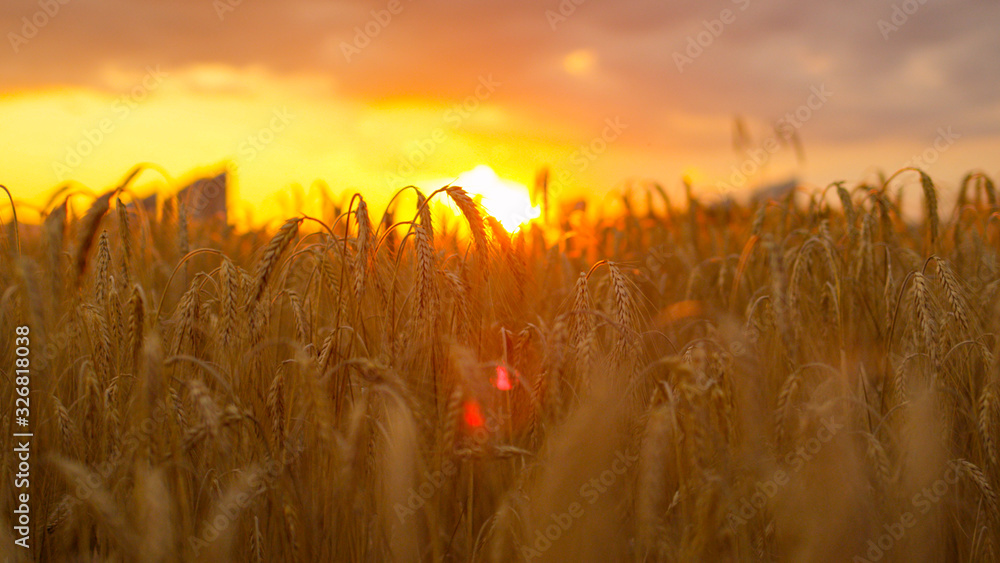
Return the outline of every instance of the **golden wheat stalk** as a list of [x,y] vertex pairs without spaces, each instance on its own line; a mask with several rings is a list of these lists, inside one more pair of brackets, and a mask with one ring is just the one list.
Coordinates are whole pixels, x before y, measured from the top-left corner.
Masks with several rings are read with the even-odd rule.
[[301,218],[292,218],[285,221],[265,248],[257,266],[254,276],[253,288],[250,293],[251,304],[259,301],[274,273],[282,253],[291,243],[297,233]]

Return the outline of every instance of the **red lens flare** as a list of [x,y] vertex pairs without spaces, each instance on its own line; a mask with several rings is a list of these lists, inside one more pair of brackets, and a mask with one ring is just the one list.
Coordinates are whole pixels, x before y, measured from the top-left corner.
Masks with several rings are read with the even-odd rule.
[[495,385],[498,390],[504,391],[508,391],[512,389],[512,382],[507,368],[503,366],[497,366],[496,371],[496,376]]
[[478,401],[474,399],[465,400],[463,411],[463,418],[466,425],[471,428],[478,428],[484,426],[484,421]]

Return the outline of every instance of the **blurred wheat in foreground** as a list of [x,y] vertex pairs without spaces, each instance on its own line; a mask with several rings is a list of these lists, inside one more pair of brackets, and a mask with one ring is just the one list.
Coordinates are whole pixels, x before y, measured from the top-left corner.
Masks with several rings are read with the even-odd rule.
[[[2,452],[4,504],[0,551],[12,560],[137,561],[997,561],[1000,545],[998,441],[1000,437],[1000,270],[1000,218],[993,182],[977,173],[963,180],[955,209],[939,208],[936,186],[922,171],[905,169],[880,185],[841,185],[755,206],[671,205],[661,188],[649,186],[646,206],[627,201],[618,217],[562,213],[550,226],[528,225],[512,236],[459,187],[426,194],[408,187],[378,216],[361,196],[329,204],[326,217],[291,217],[276,230],[242,233],[195,218],[174,200],[154,214],[127,206],[131,176],[78,216],[58,201],[38,228],[9,231],[2,248],[0,370],[11,380],[14,326],[31,326],[34,442],[32,551],[13,546],[11,482],[18,461],[8,446]],[[13,384],[0,387],[4,433],[12,433]],[[923,217],[906,222],[899,211],[904,196],[925,201]],[[432,205],[451,199],[461,216],[434,215]]]

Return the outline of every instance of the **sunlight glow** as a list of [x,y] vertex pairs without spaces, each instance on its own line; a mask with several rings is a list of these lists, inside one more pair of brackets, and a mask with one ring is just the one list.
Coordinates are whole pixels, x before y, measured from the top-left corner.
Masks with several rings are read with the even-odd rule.
[[463,173],[455,180],[454,185],[461,186],[475,199],[479,200],[485,211],[498,220],[508,232],[516,233],[522,224],[541,216],[540,207],[531,205],[530,193],[526,186],[517,182],[500,178],[488,165],[478,165],[473,170]]
[[694,185],[700,185],[706,182],[709,178],[698,167],[689,166],[683,169],[682,176],[683,180],[688,183]]
[[595,57],[593,51],[586,49],[579,49],[570,53],[564,58],[563,63],[564,69],[569,73],[575,75],[580,75],[589,73],[593,69],[595,62]]

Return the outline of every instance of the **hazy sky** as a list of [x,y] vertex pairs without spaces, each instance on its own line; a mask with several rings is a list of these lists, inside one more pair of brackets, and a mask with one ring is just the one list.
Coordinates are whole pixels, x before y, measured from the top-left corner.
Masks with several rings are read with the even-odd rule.
[[[463,1],[400,0],[371,2],[223,0],[142,1],[86,0],[5,0],[0,8],[0,180],[21,194],[48,189],[70,177],[97,188],[114,182],[136,161],[154,161],[180,177],[193,168],[231,160],[238,166],[241,197],[254,201],[293,182],[308,185],[319,177],[336,189],[384,193],[414,181],[454,176],[481,163],[514,180],[529,184],[538,166],[552,165],[554,178],[571,188],[606,189],[629,179],[654,179],[674,188],[685,173],[704,187],[737,188],[796,175],[808,181],[855,180],[877,168],[893,171],[919,155],[931,173],[952,185],[970,167],[996,175],[1000,141],[1000,4],[994,1],[816,2],[721,0],[707,2],[467,0]],[[796,130],[805,147],[806,163],[798,165],[790,149],[762,141],[780,119],[786,131]],[[742,115],[763,150],[739,155],[733,148],[733,116]],[[752,175],[745,181],[733,172],[741,166]]]

